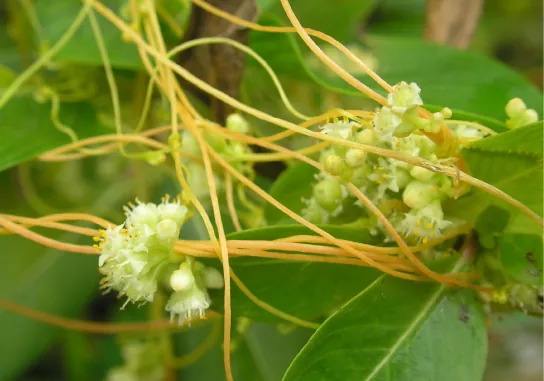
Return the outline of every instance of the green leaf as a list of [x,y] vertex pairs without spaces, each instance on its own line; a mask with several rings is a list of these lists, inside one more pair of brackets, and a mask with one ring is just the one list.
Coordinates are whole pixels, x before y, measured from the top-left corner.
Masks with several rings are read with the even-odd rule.
[[[63,253],[50,249],[45,250],[39,245],[17,236],[1,236],[0,241],[4,257],[0,271],[0,296],[36,310],[63,316],[74,317],[82,308],[97,289],[98,281],[96,258],[69,253]],[[11,379],[28,365],[31,360],[42,352],[53,337],[60,332],[60,329],[18,315],[0,308],[0,335],[3,345],[0,346],[0,379]],[[64,241],[69,240],[71,236],[66,234],[56,238]]]
[[[37,0],[35,6],[36,14],[43,28],[44,37],[51,46],[61,37],[70,26],[82,7],[82,2],[78,0],[58,0],[53,2],[45,0]],[[95,11],[96,18],[99,24],[112,67],[128,69],[138,69],[143,68],[135,44],[123,40],[121,32],[112,24]],[[55,57],[56,61],[102,66],[102,60],[90,22],[87,18],[71,39],[58,53]],[[109,0],[107,6],[119,15],[121,7],[127,2],[123,0]]]
[[[329,35],[341,41],[352,38],[356,35],[357,29],[365,20],[370,14],[377,4],[378,0],[345,0],[341,2],[333,0],[321,0],[318,5],[319,10],[316,10],[316,3],[305,0],[290,0],[290,4],[295,14],[303,26],[307,28],[313,28]],[[291,25],[279,0],[272,2],[268,1],[264,10],[272,12],[283,20],[286,24]]]
[[366,288],[327,320],[315,333],[291,365],[283,379],[284,381],[321,380],[334,381],[367,380],[408,380],[481,381],[486,358],[486,333],[482,309],[475,303],[473,294],[464,290],[450,294],[443,285],[407,281],[383,275]]
[[474,228],[478,233],[478,241],[485,249],[491,249],[495,247],[495,238],[503,233],[507,225],[510,216],[509,212],[501,208],[491,205],[480,214],[477,219]]
[[[543,203],[543,190],[542,145],[543,123],[539,122],[533,125],[524,127],[481,140],[462,151],[463,158],[468,165],[472,176],[497,187],[522,203],[538,214],[542,213]],[[505,232],[510,233],[535,234],[541,234],[540,226],[512,206],[481,190],[473,189],[469,195],[460,199],[448,212],[467,221],[474,221],[483,210],[492,204],[509,211],[511,216]]]
[[18,51],[16,46],[13,41],[9,37],[8,28],[4,23],[0,27],[0,60],[1,64],[7,68],[14,70],[19,70],[21,66],[21,59]]
[[500,256],[504,269],[511,275],[520,282],[527,284],[537,285],[541,285],[543,280],[543,257],[542,238],[537,235],[507,234],[502,237],[500,241]]
[[[315,168],[305,163],[300,163],[290,167],[284,171],[273,184],[269,191],[269,194],[288,208],[299,214],[305,205],[301,199],[310,197],[312,193],[312,187],[315,182],[315,175],[319,172]],[[264,209],[264,213],[266,220],[269,225],[274,225],[282,223],[295,223],[295,221],[273,206],[267,203]]]
[[[233,335],[231,343],[233,348],[231,357],[234,379],[242,381],[275,381],[279,380],[287,367],[310,336],[311,330],[298,329],[286,334],[281,334],[276,326],[257,323],[252,323],[247,332]],[[221,330],[217,336],[218,342],[212,349],[194,363],[180,371],[180,378],[187,381],[199,380],[209,380],[218,381],[225,380],[223,361],[223,355],[220,344],[222,336]],[[176,336],[175,342],[180,346],[180,354],[187,355],[210,335],[212,329],[211,324],[192,329]]]
[[[70,143],[69,137],[57,130],[51,119],[51,103],[42,104],[38,103],[29,95],[13,97],[0,111],[0,136],[0,171],[1,171],[33,158],[40,154],[64,144]],[[60,107],[60,121],[73,129],[79,138],[83,138],[103,134],[109,131],[100,124],[92,107],[86,103],[63,103]]]
[[[529,107],[541,110],[543,101],[542,94],[520,75],[498,62],[479,54],[433,44],[416,39],[375,35],[367,39],[368,46],[361,46],[359,42],[352,45],[374,57],[378,74],[392,85],[400,81],[415,82],[421,87],[424,102],[430,104],[444,106],[501,120],[505,119],[504,106],[513,97],[521,97]],[[304,79],[311,80],[330,90],[355,95],[362,95],[331,73],[329,69],[321,65],[315,70],[316,57],[310,56],[306,47],[301,52],[300,42],[294,35],[252,32],[250,36],[250,46],[265,59],[277,73],[286,75],[298,80]],[[279,25],[278,20],[264,14],[259,21],[265,25]],[[374,88],[379,89],[368,77],[358,75],[358,79]],[[342,59],[339,65],[347,66],[350,61]]]
[[[372,268],[338,264],[298,262],[285,260],[246,257],[231,259],[229,264],[235,273],[253,294],[263,301],[282,311],[303,319],[314,319],[330,313],[378,277],[380,272]],[[289,225],[247,230],[229,235],[228,240],[271,240],[296,235],[316,235],[303,226]],[[233,315],[244,316],[256,321],[271,323],[283,322],[282,320],[256,305],[233,283],[231,292]],[[330,226],[321,227],[337,238],[369,243],[373,241],[371,237],[366,231],[360,229]],[[212,308],[217,310],[222,308],[222,291],[211,293],[213,301]],[[217,260],[208,264],[217,265]]]
[[256,363],[267,381],[275,381],[280,379],[287,369],[289,365],[311,336],[312,330],[301,328],[296,328],[292,332],[284,333],[280,332],[279,327],[271,325],[259,323],[253,323],[244,336],[248,346]]

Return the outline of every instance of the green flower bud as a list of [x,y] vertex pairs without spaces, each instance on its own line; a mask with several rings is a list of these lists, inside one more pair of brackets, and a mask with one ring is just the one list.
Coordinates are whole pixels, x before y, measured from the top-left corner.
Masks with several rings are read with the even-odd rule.
[[173,272],[170,278],[170,285],[174,291],[185,291],[191,289],[195,284],[195,278],[191,270],[189,265],[186,263],[182,263],[179,269]]
[[527,109],[526,105],[522,100],[518,98],[514,98],[508,102],[505,109],[507,114],[509,118],[506,123],[507,127],[511,129],[518,128],[530,124],[534,123],[538,121],[538,114],[535,110],[531,109]]
[[524,114],[527,110],[527,108],[525,104],[522,99],[518,98],[512,98],[507,104],[505,108],[506,113],[509,118],[514,118],[517,116]]
[[166,160],[166,156],[164,152],[158,151],[150,151],[145,153],[144,159],[151,165],[157,165],[161,164]]
[[362,166],[364,167],[359,167],[355,169],[354,170],[351,177],[350,182],[355,185],[355,186],[360,187],[364,186],[368,181],[368,177],[371,172],[371,169],[367,166]]
[[433,201],[437,199],[439,195],[439,192],[436,186],[432,184],[429,184],[418,181],[413,181],[407,185],[403,193],[403,199],[404,203],[410,207],[415,209],[419,209],[423,208]]
[[366,155],[366,154],[363,150],[359,149],[352,149],[354,148],[347,150],[345,157],[345,161],[349,166],[353,167],[357,167],[363,165],[365,161]]
[[226,149],[227,145],[226,141],[224,137],[218,134],[209,133],[205,133],[204,137],[207,142],[215,151],[219,153],[223,153]]
[[444,107],[440,112],[442,115],[444,119],[448,119],[452,117],[452,110],[447,107]]
[[401,168],[396,168],[395,173],[396,182],[399,188],[402,189],[406,187],[412,180],[411,176],[408,173],[408,172]]
[[372,145],[374,142],[375,132],[371,129],[366,129],[357,133],[356,138],[356,142],[361,143],[359,144]]
[[310,201],[308,206],[304,209],[302,213],[304,218],[308,221],[315,224],[322,224],[327,223],[328,217],[327,219],[328,213],[319,206],[315,201],[314,199]]
[[332,179],[327,179],[322,181],[315,185],[313,192],[313,194],[318,204],[324,209],[331,212],[340,206],[344,198],[344,196],[341,183],[339,181]]
[[224,281],[222,273],[216,269],[212,267],[206,267],[201,271],[201,275],[204,283],[207,288],[216,289],[220,289],[224,287]]
[[226,127],[230,130],[239,133],[243,134],[247,134],[249,131],[249,125],[247,121],[239,114],[235,113],[228,115],[226,122]]
[[323,163],[325,171],[330,174],[334,176],[338,176],[342,174],[346,168],[346,166],[344,160],[339,156],[334,154],[328,154],[325,158]]
[[414,178],[423,182],[427,182],[431,180],[433,177],[435,173],[422,167],[415,166],[410,170],[410,175]]

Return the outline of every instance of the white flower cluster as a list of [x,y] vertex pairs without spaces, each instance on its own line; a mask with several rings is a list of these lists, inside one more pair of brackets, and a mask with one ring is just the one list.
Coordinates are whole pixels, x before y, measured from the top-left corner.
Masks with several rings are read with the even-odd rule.
[[121,353],[125,364],[121,366],[113,368],[107,373],[106,381],[163,381],[165,376],[163,360],[162,355],[163,351],[158,340],[148,340],[144,341],[136,340],[131,340],[124,344],[121,349]]
[[119,295],[128,297],[125,305],[129,302],[152,302],[158,286],[158,276],[162,266],[167,263],[179,234],[181,227],[187,216],[188,210],[178,199],[172,202],[166,197],[161,204],[157,205],[150,203],[144,204],[137,200],[137,204],[126,208],[126,223],[113,228],[109,227],[103,233],[102,237],[94,237],[100,243],[95,246],[100,250],[99,265],[100,270],[104,277],[102,281],[104,289],[117,291]]
[[[430,238],[439,236],[453,223],[444,217],[442,202],[447,199],[453,197],[453,185],[450,178],[397,160],[367,153],[362,150],[338,146],[334,146],[321,154],[321,161],[326,173],[318,175],[319,182],[315,185],[313,195],[309,200],[305,200],[307,206],[303,213],[306,218],[315,223],[327,223],[331,217],[339,216],[350,202],[357,204],[349,194],[343,182],[350,182],[356,186],[381,208],[405,237],[417,242],[425,242]],[[401,82],[394,87],[394,91],[388,95],[388,105],[377,110],[371,123],[361,124],[346,121],[326,124],[322,129],[322,133],[335,137],[364,144],[393,150],[430,161],[437,161],[437,147],[433,141],[419,131],[433,133],[439,130],[443,121],[451,116],[451,111],[447,108],[432,115],[430,119],[421,117],[419,106],[423,104],[420,94],[420,88],[414,83]],[[383,207],[389,200],[396,200],[400,208]],[[473,133],[471,128],[464,126],[462,131]]]
[[152,302],[162,279],[169,275],[169,282],[172,292],[165,308],[170,314],[172,321],[176,315],[180,324],[196,317],[203,317],[211,302],[207,288],[223,288],[223,278],[219,271],[187,258],[181,264],[174,272],[169,265],[175,262],[179,262],[174,254],[174,246],[177,240],[182,226],[188,216],[188,209],[177,199],[172,201],[166,196],[160,205],[149,203],[145,204],[137,201],[137,205],[132,205],[126,208],[126,223],[103,231],[102,237],[95,237],[95,241],[100,243],[94,246],[101,252],[99,259],[99,269],[104,276],[102,287],[108,291],[113,290],[128,298],[122,308],[130,302],[135,303]]

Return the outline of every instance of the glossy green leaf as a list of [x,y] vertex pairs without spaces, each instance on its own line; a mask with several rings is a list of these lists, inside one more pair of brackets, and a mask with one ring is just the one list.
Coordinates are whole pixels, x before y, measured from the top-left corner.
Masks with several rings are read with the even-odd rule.
[[[341,41],[355,37],[358,29],[364,22],[379,1],[375,0],[345,0],[341,2],[333,0],[322,0],[317,4],[313,2],[305,0],[291,0],[289,2],[293,11],[303,26],[307,28],[313,28],[329,35]],[[264,10],[272,12],[283,20],[286,24],[290,24],[283,8],[279,0],[273,2],[267,1]]]
[[[533,125],[524,127],[478,141],[462,152],[463,157],[468,165],[471,173],[475,177],[497,187],[525,205],[538,214],[542,213],[544,192],[543,187],[542,146],[543,123],[539,122]],[[480,190],[473,189],[469,195],[460,199],[451,210],[453,214],[468,221],[474,221],[483,210],[492,204],[509,211],[511,215],[509,223],[505,231],[509,233],[540,234],[540,226],[517,209],[503,201]],[[528,188],[527,184],[532,184]]]
[[0,25],[0,65],[4,66],[12,70],[19,70],[21,65],[21,58],[15,44],[12,40],[9,35],[7,26],[3,25]]
[[[43,28],[44,37],[50,46],[57,42],[73,22],[82,7],[82,2],[77,0],[58,0],[53,2],[46,0],[37,0],[35,7],[37,16]],[[56,61],[93,65],[102,65],[102,60],[89,19],[85,20],[70,40],[58,53],[55,58]],[[113,25],[99,14],[95,13],[98,22],[101,30],[110,61],[113,67],[128,69],[138,69],[142,67],[137,50],[134,44],[123,40],[121,32]],[[122,0],[110,0],[105,4],[119,16],[122,6],[127,3]]]
[[[263,301],[285,312],[304,319],[316,319],[333,311],[379,276],[380,272],[372,268],[338,264],[298,262],[285,260],[246,257],[230,259],[231,268],[253,294]],[[233,313],[237,316],[244,316],[256,321],[271,323],[283,322],[282,320],[257,306],[232,282],[231,296]],[[289,236],[314,234],[305,227],[294,225],[287,225],[248,230],[227,236],[232,240],[272,240]],[[365,230],[324,225],[324,229],[338,238],[368,243],[372,243],[372,238]],[[213,301],[212,307],[216,310],[222,309],[222,290],[211,293]]]
[[480,245],[487,249],[493,249],[496,244],[496,238],[502,234],[508,223],[510,215],[508,211],[493,205],[491,205],[479,215],[475,223],[474,228],[477,232]]
[[[375,58],[377,72],[387,81],[392,84],[402,81],[415,82],[422,88],[422,97],[425,103],[444,106],[501,120],[505,119],[504,108],[510,98],[517,97],[523,98],[529,107],[541,110],[543,101],[542,94],[519,74],[491,59],[479,54],[424,42],[418,39],[377,36],[367,38],[367,46],[358,46],[363,52],[371,54]],[[301,44],[295,36],[256,32],[252,32],[249,45],[267,60],[270,65],[278,72],[299,80],[305,78],[312,80],[332,91],[361,95],[332,74],[328,68],[319,65],[315,68],[310,64],[318,60],[314,57],[305,55],[310,54],[306,48],[301,50]],[[277,20],[266,15],[261,18],[260,22],[266,25],[279,25]],[[367,76],[358,76],[360,80],[372,87],[378,88]],[[341,60],[340,65],[348,65]]]
[[500,241],[500,258],[505,270],[517,280],[525,284],[540,285],[543,281],[543,249],[542,238],[537,235],[511,234],[507,234],[502,237]]
[[[64,316],[73,317],[79,312],[97,288],[99,275],[96,269],[96,258],[69,253],[63,253],[34,244],[20,237],[2,236],[0,242],[4,258],[0,273],[0,296],[31,308],[48,313]],[[0,349],[0,379],[12,379],[19,372],[25,368],[32,359],[43,351],[54,336],[59,333],[60,329],[18,315],[0,308],[0,335],[2,342]],[[70,240],[69,234],[57,237],[62,240]]]
[[366,288],[327,320],[316,332],[292,363],[283,379],[284,381],[321,380],[333,381],[408,380],[481,381],[486,358],[486,331],[482,310],[474,301],[474,294],[464,291],[451,293],[443,285],[411,282],[383,275]]
[[[39,104],[29,95],[13,97],[0,111],[0,152],[0,171],[1,171],[33,158],[40,154],[64,144],[70,143],[70,138],[56,129],[51,120],[51,103]],[[72,128],[79,138],[83,138],[107,133],[108,129],[99,123],[96,115],[91,105],[84,103],[63,103],[60,107],[60,120],[63,124]]]
[[[312,187],[315,182],[315,175],[319,172],[315,168],[305,163],[299,163],[285,170],[273,184],[269,191],[269,194],[288,208],[296,213],[300,213],[305,206],[302,199],[311,197],[312,191]],[[282,223],[295,223],[295,221],[270,204],[266,204],[264,211],[267,223],[271,225]]]
[[[276,381],[281,379],[282,374],[310,336],[312,330],[300,329],[300,328],[288,333],[280,333],[276,326],[257,323],[252,323],[248,330],[243,333],[234,332],[231,340],[232,350],[231,359],[234,379],[242,381]],[[217,330],[217,343],[205,354],[195,362],[184,368],[179,373],[181,379],[188,381],[212,380],[217,381],[225,380],[223,361],[223,354],[221,348],[222,330]],[[175,337],[175,342],[178,346],[178,354],[183,355],[189,354],[213,333],[213,325],[207,325],[183,332]],[[222,325],[220,320],[214,323]]]

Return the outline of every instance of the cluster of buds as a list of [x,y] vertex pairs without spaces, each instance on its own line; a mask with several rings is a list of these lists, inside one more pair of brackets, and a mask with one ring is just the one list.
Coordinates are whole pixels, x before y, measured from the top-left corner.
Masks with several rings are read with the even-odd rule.
[[132,340],[127,342],[122,346],[121,351],[122,357],[124,361],[123,365],[111,369],[107,374],[106,381],[161,381],[165,378],[163,353],[159,340]]
[[[229,161],[233,167],[243,174],[253,176],[253,170],[251,165],[244,161],[243,157],[249,155],[253,152],[246,144],[232,140],[227,140],[223,137],[219,135],[204,132],[203,137],[207,144],[220,155]],[[187,159],[186,166],[189,172],[188,182],[191,189],[197,198],[202,201],[207,200],[210,195],[210,191],[204,166],[199,162]],[[183,151],[194,158],[199,158],[203,156],[197,139],[189,131],[184,130],[182,137],[182,147]],[[240,114],[232,114],[228,116],[226,123],[226,128],[231,131],[242,134],[249,134],[249,124]],[[224,183],[223,178],[215,175],[214,180],[218,190],[221,191],[224,187]]]
[[[452,226],[453,222],[445,219],[441,203],[455,195],[451,179],[443,175],[393,159],[365,152],[364,150],[336,145],[321,154],[320,160],[326,172],[318,175],[319,182],[315,185],[312,197],[305,201],[307,206],[303,213],[306,218],[315,223],[327,223],[331,216],[341,215],[343,207],[350,202],[357,204],[349,194],[344,183],[349,182],[357,187],[379,206],[399,231],[407,238],[417,242],[426,242],[431,238],[440,236],[446,228]],[[349,141],[393,150],[433,162],[438,161],[436,144],[421,132],[438,132],[443,121],[451,116],[451,110],[446,108],[427,119],[420,116],[419,109],[423,102],[420,96],[420,88],[414,83],[401,82],[394,87],[394,91],[388,95],[388,104],[375,112],[373,120],[362,124],[351,121],[329,123],[322,127],[322,133]],[[397,200],[398,208],[385,207],[388,200]],[[465,126],[465,130],[471,130]]]
[[517,128],[534,123],[538,121],[538,113],[533,109],[528,109],[524,102],[519,98],[512,98],[507,104],[505,110],[508,117],[506,124],[508,128],[513,129]]

